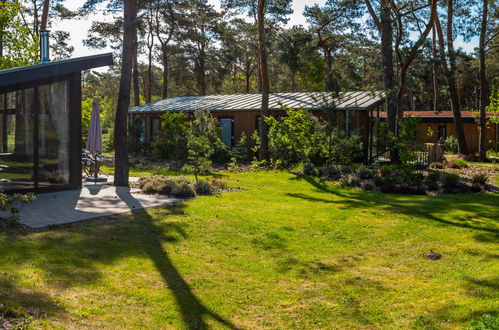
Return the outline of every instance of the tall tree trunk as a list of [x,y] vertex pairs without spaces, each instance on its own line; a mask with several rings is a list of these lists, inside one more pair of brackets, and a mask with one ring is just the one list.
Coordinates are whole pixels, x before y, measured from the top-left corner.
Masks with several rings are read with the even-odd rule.
[[482,20],[481,25],[479,44],[479,61],[480,65],[479,69],[480,91],[480,124],[479,147],[479,157],[481,161],[486,161],[487,157],[486,156],[487,145],[486,134],[487,125],[486,118],[486,108],[489,103],[489,87],[486,72],[485,52],[486,42],[488,11],[488,0],[483,0]]
[[453,42],[453,0],[449,0],[448,3],[447,30],[447,40],[449,55],[449,67],[447,64],[444,39],[442,28],[438,16],[435,21],[439,40],[439,52],[442,65],[449,89],[449,94],[451,103],[451,107],[453,114],[455,135],[458,142],[458,152],[461,154],[468,154],[466,139],[463,126],[455,75],[456,70],[455,63],[455,55],[450,53],[454,53]]
[[42,31],[47,29],[48,16],[50,3],[50,0],[44,0],[43,5],[42,15],[40,25],[40,30]]
[[115,159],[114,186],[128,186],[129,172],[127,141],[127,114],[130,101],[131,83],[131,75],[134,52],[134,35],[136,35],[135,26],[135,21],[137,13],[137,5],[136,0],[124,0],[124,32],[123,41],[122,62],[120,84],[115,121],[114,139]]
[[249,61],[248,60],[245,64],[245,85],[246,93],[249,93],[250,89],[250,83],[251,73],[251,69],[250,67],[251,65]]
[[333,60],[332,55],[330,50],[326,48],[324,48],[324,54],[326,58],[326,91],[332,92],[336,92],[336,88],[333,75],[333,68],[332,70]]
[[432,29],[432,74],[433,96],[433,111],[436,112],[438,111],[438,107],[439,91],[438,84],[437,63],[437,46],[436,33],[436,29],[435,24]]
[[292,92],[295,92],[296,90],[296,71],[294,70],[292,70],[291,73],[292,87],[291,85],[292,89]]
[[146,103],[151,103],[152,99],[152,86],[153,82],[152,63],[152,47],[149,48],[148,59],[148,63],[147,82],[147,86],[148,86],[146,98]]
[[133,78],[133,83],[134,105],[139,107],[140,103],[140,88],[138,64],[138,50],[137,31],[135,26],[134,30],[133,43],[133,74],[132,72]]
[[396,96],[394,75],[393,52],[393,31],[391,14],[390,1],[388,0],[382,0],[381,3],[380,28],[381,36],[381,53],[383,76],[384,89],[386,101],[388,122],[390,131],[394,134],[396,134],[397,128],[397,119]]
[[258,10],[257,14],[258,26],[258,44],[261,80],[261,92],[262,96],[261,115],[262,120],[261,125],[260,139],[261,144],[260,149],[260,160],[266,160],[269,158],[268,147],[268,133],[269,127],[265,120],[265,118],[269,116],[269,80],[267,66],[265,44],[265,32],[264,21],[266,4],[266,0],[258,0]]
[[168,56],[166,48],[166,46],[162,46],[162,55],[163,75],[162,98],[164,99],[168,98],[168,89],[169,71],[169,67]]

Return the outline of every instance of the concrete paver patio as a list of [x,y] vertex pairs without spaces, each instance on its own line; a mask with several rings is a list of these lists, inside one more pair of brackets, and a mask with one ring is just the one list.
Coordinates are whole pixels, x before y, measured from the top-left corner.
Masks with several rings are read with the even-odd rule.
[[165,197],[140,194],[138,189],[123,187],[116,187],[110,184],[112,176],[107,184],[97,184],[84,182],[82,189],[62,191],[58,192],[37,194],[34,202],[23,207],[20,214],[20,222],[32,228],[42,228],[47,226],[64,224],[127,212],[133,210],[141,209],[168,204],[173,204],[180,201],[179,199]]

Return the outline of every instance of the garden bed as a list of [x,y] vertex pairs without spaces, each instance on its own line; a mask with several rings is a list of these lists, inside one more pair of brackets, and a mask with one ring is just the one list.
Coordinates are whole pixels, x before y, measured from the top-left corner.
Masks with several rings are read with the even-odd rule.
[[410,166],[383,165],[378,168],[374,167],[337,165],[325,166],[317,168],[310,164],[304,165],[303,174],[317,177],[323,181],[335,182],[347,187],[377,192],[401,194],[426,195],[435,195],[451,193],[478,193],[488,191],[495,192],[499,191],[499,187],[494,179],[499,173],[499,169],[492,167],[488,168],[475,166],[470,167],[465,163],[451,163],[447,164],[437,163],[432,163],[429,169],[416,169]]

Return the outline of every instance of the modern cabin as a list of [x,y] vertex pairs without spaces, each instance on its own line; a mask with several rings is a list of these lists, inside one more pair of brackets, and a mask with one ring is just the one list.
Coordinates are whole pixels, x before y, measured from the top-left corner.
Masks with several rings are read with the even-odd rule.
[[[251,136],[255,130],[259,130],[261,119],[261,94],[235,94],[227,95],[183,96],[165,99],[156,102],[134,107],[129,109],[129,122],[141,129],[138,138],[140,142],[149,143],[159,139],[159,134],[161,122],[161,115],[166,112],[175,111],[183,111],[190,113],[197,109],[205,109],[210,110],[212,115],[220,120],[221,138],[228,148],[232,148],[244,132],[246,136]],[[364,142],[366,157],[371,135],[372,124],[370,120],[374,111],[380,111],[384,101],[381,92],[360,92],[340,92],[338,96],[333,98],[329,92],[270,93],[269,109],[272,116],[277,117],[284,115],[284,108],[301,109],[306,109],[318,116],[322,117],[329,113],[339,128],[349,132],[359,133]]]
[[81,71],[113,64],[112,53],[63,60],[4,70],[0,70],[0,189],[5,191],[38,192],[50,190],[75,189],[81,187],[82,181],[81,154]]
[[[449,136],[455,136],[453,112],[449,111],[436,112],[430,111],[413,111],[404,113],[405,118],[409,116],[419,118],[416,129],[417,131],[417,140],[422,142],[431,143],[435,143],[441,138],[445,139]],[[461,111],[464,132],[466,139],[469,154],[476,154],[479,150],[479,129],[478,114],[468,111]],[[488,124],[487,129],[486,138],[488,143],[499,143],[499,124]],[[380,118],[386,118],[386,113],[381,113]],[[426,135],[429,130],[433,133],[431,136]],[[492,113],[487,113],[488,117],[492,116]]]

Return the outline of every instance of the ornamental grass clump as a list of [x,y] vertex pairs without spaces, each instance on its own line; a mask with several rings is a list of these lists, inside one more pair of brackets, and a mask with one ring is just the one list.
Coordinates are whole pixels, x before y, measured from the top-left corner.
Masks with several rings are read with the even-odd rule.
[[447,166],[448,168],[457,169],[467,168],[468,166],[468,164],[463,160],[459,159],[455,159],[451,161],[447,164]]

